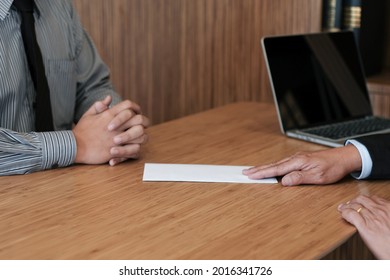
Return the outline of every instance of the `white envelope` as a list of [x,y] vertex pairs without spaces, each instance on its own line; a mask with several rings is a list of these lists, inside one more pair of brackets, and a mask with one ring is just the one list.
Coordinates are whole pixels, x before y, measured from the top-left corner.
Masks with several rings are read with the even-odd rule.
[[189,164],[173,164],[151,163],[146,163],[144,167],[143,181],[169,181],[192,182],[213,182],[257,184],[255,183],[277,183],[276,178],[270,178],[257,180],[253,180],[242,174],[242,170],[251,167],[249,166],[239,166],[217,165]]

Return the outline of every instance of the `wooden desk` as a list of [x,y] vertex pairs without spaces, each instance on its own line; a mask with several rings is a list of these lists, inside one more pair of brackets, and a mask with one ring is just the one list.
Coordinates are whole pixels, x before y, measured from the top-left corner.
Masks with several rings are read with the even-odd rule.
[[145,146],[141,159],[113,167],[107,165],[95,166],[76,166],[26,175],[0,178],[0,259],[317,259],[327,254],[355,233],[355,229],[341,219],[336,208],[339,203],[344,202],[361,193],[378,194],[390,199],[390,190],[387,181],[366,182],[348,178],[337,184],[326,186],[284,187],[278,184],[267,185],[211,183],[142,182],[144,162],[250,165],[274,161],[299,150],[319,150],[325,147],[284,137],[280,133],[273,105],[256,103],[238,103],[149,128],[150,142]]

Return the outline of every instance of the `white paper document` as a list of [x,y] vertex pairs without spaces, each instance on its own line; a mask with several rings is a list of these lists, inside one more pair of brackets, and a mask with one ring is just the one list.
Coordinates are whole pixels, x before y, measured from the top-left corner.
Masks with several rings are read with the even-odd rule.
[[144,167],[143,181],[169,181],[192,182],[214,182],[237,183],[277,183],[277,179],[273,178],[253,180],[242,174],[242,170],[251,167],[249,166],[235,166],[213,165],[191,164],[172,164],[150,163],[146,163]]

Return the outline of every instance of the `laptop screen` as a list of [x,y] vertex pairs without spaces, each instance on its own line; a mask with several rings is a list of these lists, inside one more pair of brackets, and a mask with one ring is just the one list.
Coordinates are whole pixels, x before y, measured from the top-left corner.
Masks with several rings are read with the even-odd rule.
[[324,124],[348,120],[372,114],[366,83],[353,33],[349,31],[344,32],[322,33],[273,37],[267,37],[262,40],[275,100],[277,104],[280,119],[284,130],[303,128]]

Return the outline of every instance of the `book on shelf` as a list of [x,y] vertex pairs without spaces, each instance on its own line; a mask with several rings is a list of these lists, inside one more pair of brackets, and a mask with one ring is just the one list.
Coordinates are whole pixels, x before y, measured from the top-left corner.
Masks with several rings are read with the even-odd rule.
[[337,31],[341,30],[342,26],[342,0],[323,0],[323,6],[322,27],[323,31]]
[[342,28],[345,30],[351,30],[354,32],[356,40],[359,42],[360,38],[361,19],[362,11],[362,1],[360,0],[343,0],[343,16],[342,23],[343,21]]
[[390,1],[386,0],[323,0],[322,23],[322,31],[328,31],[351,30],[354,32],[357,43],[359,47],[366,75],[372,75],[381,72],[385,54],[384,46],[385,42],[386,10],[390,9]]
[[361,4],[362,0],[323,0],[323,10],[322,27],[323,31],[353,30],[358,41],[360,31],[361,19],[361,11],[362,9]]

